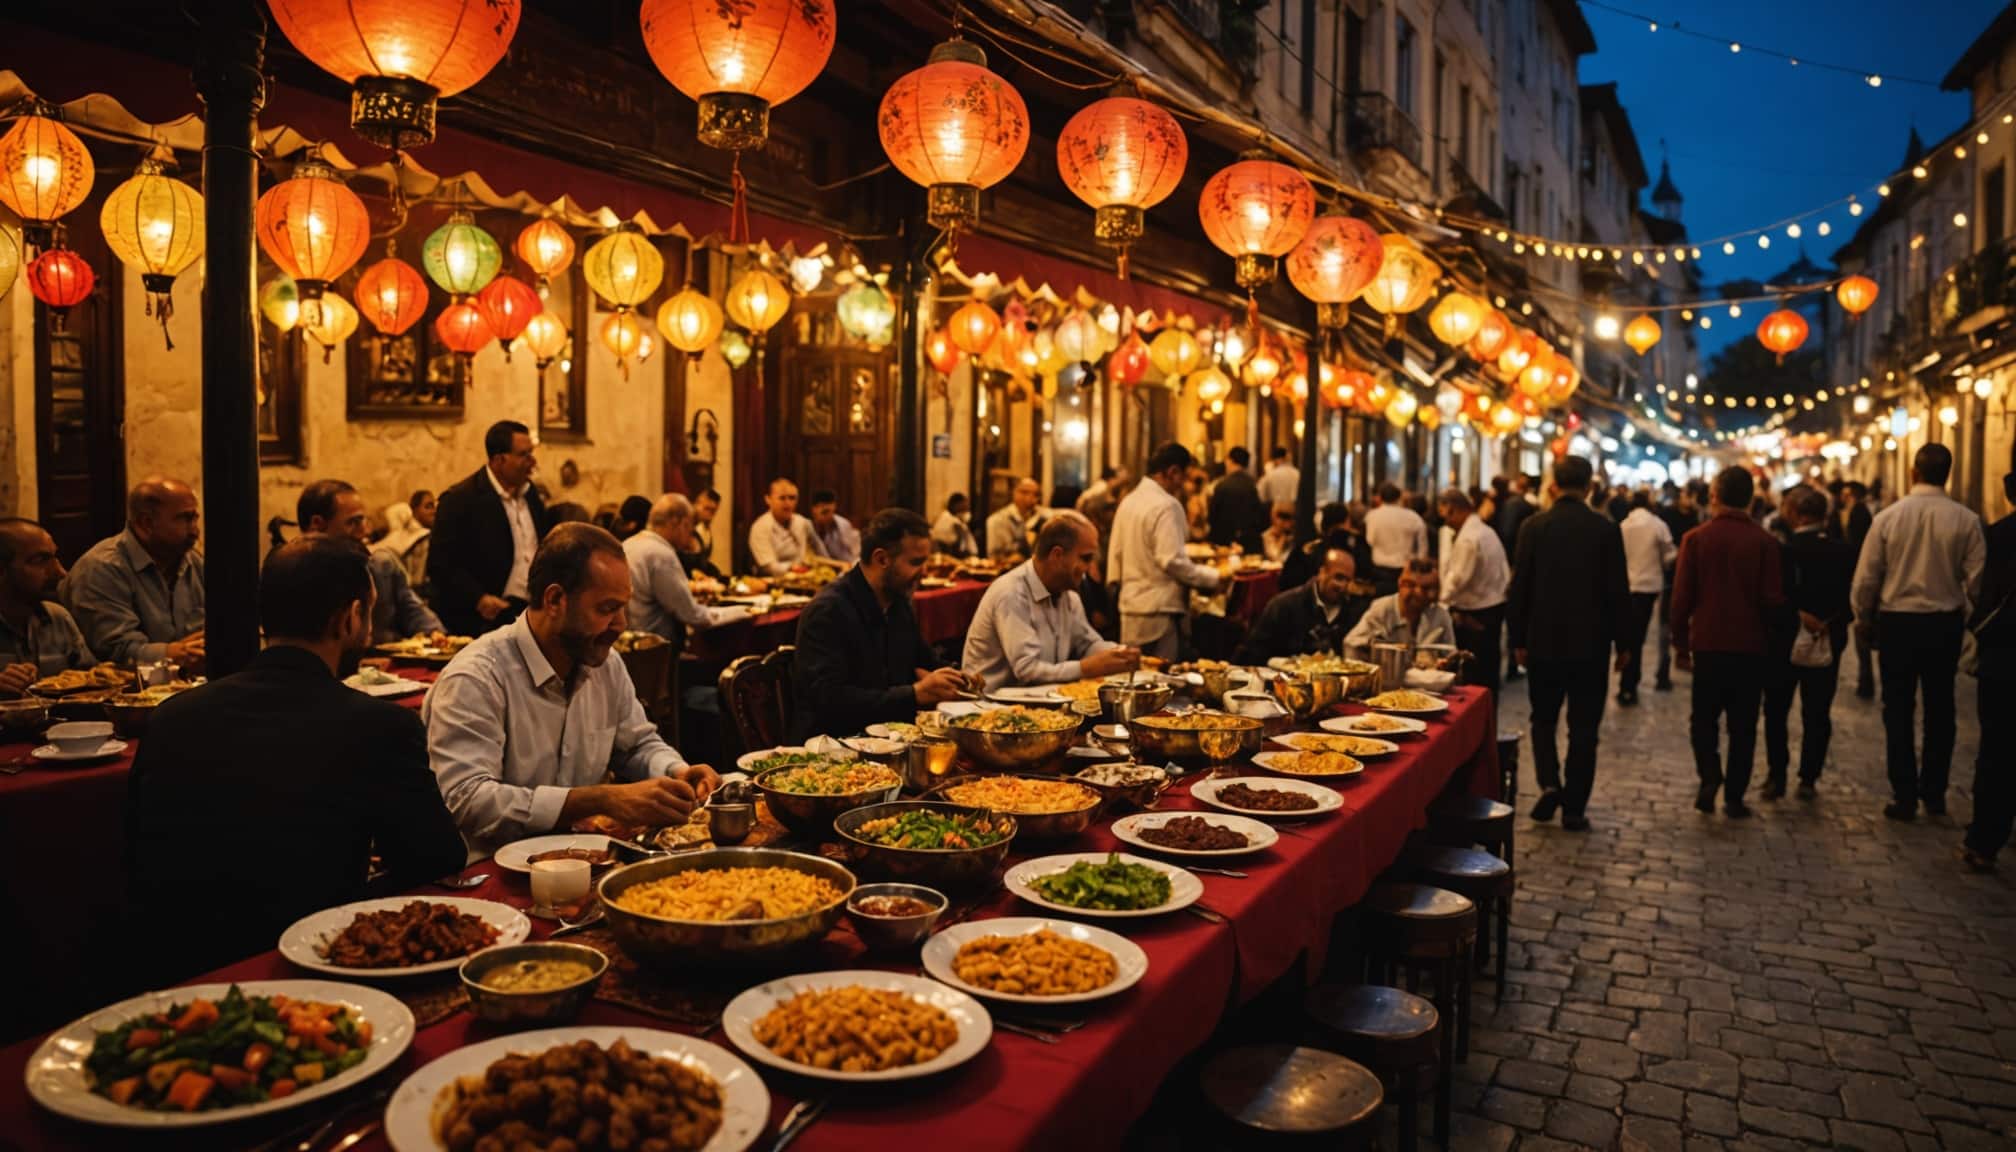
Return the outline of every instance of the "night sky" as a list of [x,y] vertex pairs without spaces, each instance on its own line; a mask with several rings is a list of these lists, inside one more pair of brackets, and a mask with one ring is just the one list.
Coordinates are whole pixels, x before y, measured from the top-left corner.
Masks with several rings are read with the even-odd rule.
[[[1580,62],[1582,83],[1617,81],[1651,180],[1657,182],[1663,137],[1674,181],[1685,199],[1683,220],[1696,241],[1775,221],[1874,185],[1900,165],[1911,126],[1930,144],[1968,119],[1968,96],[1939,91],[1935,85],[2003,6],[2000,0],[1621,0],[1614,6],[1660,19],[1660,31],[1650,32],[1646,23],[1590,4],[1581,5],[1599,48]],[[1729,278],[1768,280],[1796,259],[1800,243],[1779,233],[1767,251],[1745,241],[1731,257],[1702,244],[1708,291]],[[1838,209],[1806,223],[1804,242],[1813,261],[1828,266],[1833,251],[1851,235],[1856,221]],[[1855,76],[1787,63],[1753,50],[1760,47],[1881,73],[1886,81],[1877,89]],[[1704,360],[1731,339],[1749,335],[1753,326],[1738,321],[1699,333]],[[1744,52],[1668,30],[1675,18],[1686,28],[1741,42]],[[1831,236],[1813,235],[1818,218],[1832,220]],[[1905,83],[1904,77],[1931,81],[1933,86]]]

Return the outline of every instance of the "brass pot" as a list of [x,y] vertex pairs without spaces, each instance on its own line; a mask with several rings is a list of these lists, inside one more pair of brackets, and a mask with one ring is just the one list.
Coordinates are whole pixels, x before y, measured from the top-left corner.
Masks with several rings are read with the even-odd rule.
[[[837,862],[817,856],[764,848],[718,848],[702,852],[653,857],[612,871],[600,881],[597,890],[613,933],[626,952],[647,966],[654,966],[670,976],[681,977],[692,967],[730,967],[783,954],[821,939],[841,918],[848,897],[858,885],[854,873]],[[622,908],[619,899],[628,888],[680,871],[771,867],[791,869],[827,880],[839,890],[840,898],[821,908],[793,916],[759,920],[680,920],[647,915]]]

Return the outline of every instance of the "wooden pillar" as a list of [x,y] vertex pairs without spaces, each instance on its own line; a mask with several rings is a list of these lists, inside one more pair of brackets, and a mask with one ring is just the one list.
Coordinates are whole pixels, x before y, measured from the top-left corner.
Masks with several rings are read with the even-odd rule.
[[260,558],[257,400],[256,257],[254,231],[258,162],[253,149],[254,123],[266,97],[262,73],[266,25],[262,5],[253,0],[205,0],[197,8],[204,54],[193,75],[204,108],[205,288],[201,304],[203,509],[208,528],[205,545],[207,672],[213,677],[241,670],[259,650],[257,599]]
[[933,242],[927,239],[917,251],[908,252],[901,268],[894,339],[899,353],[896,440],[890,506],[913,509],[930,516],[924,506],[925,400],[922,344],[929,327],[918,323],[918,310],[925,279],[933,274],[928,262]]
[[1313,357],[1309,373],[1309,382],[1301,413],[1303,429],[1298,457],[1299,481],[1296,499],[1297,508],[1295,541],[1297,546],[1316,538],[1318,527],[1316,518],[1317,500],[1317,444],[1322,432],[1321,383],[1320,362]]

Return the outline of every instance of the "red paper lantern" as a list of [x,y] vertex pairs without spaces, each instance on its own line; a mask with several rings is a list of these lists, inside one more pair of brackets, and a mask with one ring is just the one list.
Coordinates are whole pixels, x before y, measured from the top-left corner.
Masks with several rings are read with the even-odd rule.
[[329,165],[313,158],[301,161],[290,178],[278,183],[261,196],[255,209],[255,228],[260,247],[279,268],[294,279],[301,299],[312,299],[353,266],[367,248],[371,232],[368,213],[361,199],[343,184]]
[[945,228],[970,225],[978,220],[979,192],[1005,178],[1019,164],[1028,144],[1029,119],[1025,103],[1014,87],[986,68],[984,52],[965,40],[951,40],[934,48],[926,65],[899,78],[882,98],[878,115],[878,134],[892,163],[909,179],[927,187],[927,217],[934,226]]
[[475,296],[473,302],[489,330],[503,348],[506,362],[510,362],[510,343],[526,330],[533,317],[544,309],[535,289],[512,276],[499,276],[494,279]]
[[364,139],[395,149],[433,140],[436,98],[457,94],[481,80],[503,57],[516,31],[521,7],[519,0],[268,0],[273,17],[293,46],[312,62],[353,86],[352,125]]
[[1106,372],[1109,381],[1124,388],[1131,388],[1145,378],[1149,365],[1148,345],[1141,337],[1139,331],[1135,330],[1128,335],[1108,358]]
[[1872,307],[1879,293],[1878,283],[1866,276],[1852,275],[1843,280],[1836,288],[1837,299],[1841,307],[1852,316],[1858,316]]
[[1214,174],[1206,183],[1199,205],[1200,220],[1208,239],[1219,249],[1236,258],[1238,284],[1251,290],[1274,279],[1277,258],[1291,251],[1309,231],[1314,215],[1314,189],[1300,170],[1267,158],[1266,152],[1249,152],[1240,160]]
[[1489,309],[1467,349],[1470,356],[1479,362],[1486,363],[1496,360],[1513,338],[1515,329],[1498,309]]
[[740,151],[765,144],[770,108],[800,93],[824,69],[834,46],[837,22],[833,0],[644,0],[640,12],[643,41],[655,65],[673,86],[699,103],[699,141],[712,147]]
[[492,333],[481,312],[474,303],[465,300],[451,304],[439,314],[435,325],[437,333],[450,350],[466,359],[474,356],[492,337]]
[[51,329],[60,332],[63,328],[63,318],[69,309],[89,297],[95,285],[95,273],[86,260],[73,250],[65,248],[49,248],[28,265],[25,274],[30,292],[51,310]]
[[1757,338],[1762,345],[1776,354],[1777,362],[1782,364],[1784,356],[1802,346],[1810,330],[1806,321],[1797,311],[1782,308],[1766,316],[1757,328]]
[[1383,264],[1383,243],[1376,229],[1354,217],[1331,214],[1316,219],[1285,261],[1288,278],[1298,291],[1318,305],[1318,325],[1325,328],[1342,328],[1348,319],[1348,304],[1362,293]]
[[1072,192],[1095,210],[1095,238],[1099,244],[1119,249],[1118,272],[1125,279],[1128,248],[1145,233],[1144,210],[1164,200],[1179,184],[1187,162],[1187,139],[1174,115],[1159,105],[1133,97],[1116,95],[1094,102],[1073,115],[1058,138],[1057,153],[1060,177]]
[[957,368],[961,360],[961,351],[952,341],[944,329],[941,328],[932,332],[927,339],[926,350],[926,358],[933,368],[942,374],[949,375]]
[[384,336],[396,337],[409,329],[423,317],[428,301],[427,283],[416,268],[392,255],[389,243],[387,257],[366,269],[360,276],[353,294],[360,315]]

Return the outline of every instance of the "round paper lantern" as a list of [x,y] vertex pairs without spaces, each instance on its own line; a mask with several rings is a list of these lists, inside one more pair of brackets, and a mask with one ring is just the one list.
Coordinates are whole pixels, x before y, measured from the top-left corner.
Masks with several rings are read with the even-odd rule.
[[736,329],[728,328],[723,330],[718,343],[723,357],[733,370],[739,370],[748,362],[752,354],[752,348],[745,334]]
[[1358,391],[1360,407],[1367,415],[1381,415],[1393,398],[1396,390],[1387,380],[1379,378],[1372,378],[1368,376],[1369,383]]
[[536,367],[542,371],[566,349],[570,334],[564,321],[552,311],[542,311],[530,318],[518,339],[519,344],[534,356]]
[[664,258],[636,224],[624,223],[590,247],[582,258],[583,275],[592,290],[622,313],[642,304],[655,292],[663,278]]
[[19,273],[21,257],[20,235],[13,229],[0,224],[0,298],[4,298],[11,289]]
[[723,311],[709,296],[688,285],[660,306],[656,319],[657,327],[668,343],[697,361],[708,346],[718,339],[725,322]]
[[165,175],[163,165],[151,159],[141,163],[137,172],[107,195],[99,221],[109,249],[124,264],[139,272],[147,298],[147,312],[158,317],[168,348],[173,349],[172,339],[167,339],[174,279],[201,256],[204,246],[204,212],[202,196],[187,183]]
[[1472,337],[1467,349],[1470,356],[1481,363],[1489,363],[1495,360],[1511,341],[1515,331],[1513,325],[1496,308],[1487,309],[1479,325],[1476,335]]
[[384,336],[395,337],[407,331],[423,317],[428,303],[427,281],[411,265],[393,255],[392,247],[388,241],[387,257],[363,270],[353,293],[360,315]]
[[1001,310],[1001,327],[993,348],[994,354],[1011,370],[1025,368],[1029,359],[1026,355],[1033,338],[1033,326],[1026,308],[1020,299],[1012,296]]
[[437,97],[455,95],[480,81],[505,55],[517,27],[521,4],[512,0],[268,0],[273,17],[294,47],[311,61],[353,87],[351,123],[360,136],[394,150],[433,140]]
[[1148,343],[1142,339],[1138,330],[1129,333],[1109,357],[1106,366],[1107,378],[1114,384],[1124,388],[1130,388],[1140,383],[1144,379],[1150,364]]
[[262,315],[282,333],[290,331],[298,324],[300,316],[299,300],[296,286],[291,277],[281,274],[270,279],[260,286],[258,294],[258,305]]
[[510,345],[526,328],[532,318],[542,312],[543,307],[536,290],[515,277],[499,275],[483,288],[473,301],[492,334],[503,348],[506,361],[510,361]]
[[1842,308],[1852,316],[1858,316],[1868,310],[1877,299],[1879,288],[1874,280],[1862,275],[1850,275],[1836,287],[1837,300]]
[[1213,365],[1200,371],[1194,378],[1198,400],[1208,404],[1223,399],[1229,395],[1231,388],[1231,380],[1221,371]]
[[1545,351],[1544,343],[1532,331],[1517,329],[1497,358],[1498,372],[1508,381],[1516,380],[1536,355]]
[[[86,146],[73,131],[49,115],[32,113],[19,118],[0,140],[0,201],[27,225],[32,239],[43,236],[54,221],[77,208],[90,193],[95,177],[95,167]],[[31,106],[48,113],[47,106]]]
[[1145,233],[1144,211],[1170,196],[1180,181],[1187,162],[1187,139],[1174,115],[1159,105],[1130,96],[1114,95],[1090,104],[1073,115],[1058,138],[1057,155],[1060,176],[1073,194],[1095,209],[1094,239],[1102,245],[1119,249],[1118,272],[1125,279],[1129,247]]
[[51,310],[51,329],[59,332],[63,330],[63,318],[68,310],[89,297],[95,285],[95,273],[86,260],[73,250],[66,248],[49,248],[28,265],[26,272],[28,287],[34,296]]
[[1512,410],[1522,418],[1538,416],[1540,412],[1540,404],[1534,397],[1523,393],[1516,393],[1508,400]]
[[1404,428],[1412,422],[1419,408],[1418,401],[1410,390],[1400,389],[1384,406],[1383,413],[1389,424],[1396,428]]
[[1808,336],[1808,323],[1799,313],[1790,309],[1782,308],[1766,316],[1758,327],[1757,338],[1761,344],[1776,355],[1778,363],[1782,364],[1784,356],[1800,347]]
[[836,314],[844,332],[874,348],[886,345],[893,334],[896,307],[887,292],[873,280],[860,280],[836,300]]
[[345,343],[356,330],[359,323],[359,314],[350,302],[337,293],[329,292],[321,296],[303,300],[300,311],[300,327],[304,334],[323,348],[325,365],[330,362],[335,348]]
[[1453,291],[1444,296],[1430,313],[1428,324],[1438,340],[1452,348],[1459,348],[1468,343],[1479,332],[1488,309],[1479,299],[1465,292]]
[[[1545,401],[1549,406],[1558,407],[1566,404],[1572,397],[1579,386],[1580,376],[1570,357],[1565,356],[1555,356],[1549,386],[1545,394]],[[1579,419],[1571,414],[1570,419],[1579,423]]]
[[430,279],[453,296],[463,297],[472,296],[490,283],[502,268],[502,252],[495,239],[477,224],[472,213],[458,209],[424,241],[422,255],[422,265]]
[[1371,307],[1388,317],[1389,334],[1397,329],[1399,318],[1418,310],[1433,294],[1441,270],[1412,239],[1397,233],[1382,235],[1382,262],[1379,270],[1365,290],[1364,298]]
[[1273,280],[1277,258],[1291,251],[1309,231],[1314,215],[1314,189],[1298,169],[1269,159],[1264,152],[1247,152],[1240,160],[1214,174],[1205,185],[1199,204],[1200,221],[1210,243],[1235,258],[1237,282],[1250,291]]
[[946,327],[948,336],[956,347],[970,356],[980,356],[992,345],[1000,329],[1000,318],[990,306],[975,298],[969,300],[953,313]]
[[1433,406],[1444,420],[1454,420],[1465,410],[1464,393],[1454,386],[1444,385],[1436,394]]
[[1258,388],[1268,387],[1279,376],[1282,366],[1281,359],[1271,340],[1262,340],[1241,367],[1241,379],[1249,385]]
[[1202,357],[1202,352],[1198,340],[1189,332],[1172,326],[1164,327],[1147,346],[1151,364],[1169,380],[1179,379],[1195,370]]
[[514,242],[514,251],[535,277],[535,285],[542,299],[547,295],[550,279],[566,269],[574,259],[575,245],[571,235],[558,222],[548,218],[541,218],[523,228]]
[[274,263],[295,281],[299,297],[305,301],[321,295],[328,285],[352,268],[365,252],[370,238],[370,219],[362,200],[338,179],[332,167],[312,157],[299,162],[290,178],[276,184],[260,197],[255,210],[255,230],[261,248]]
[[444,345],[465,360],[472,357],[492,338],[493,334],[481,310],[472,300],[462,300],[451,304],[436,317],[435,328]]
[[1101,352],[1101,335],[1097,321],[1083,309],[1073,309],[1058,321],[1052,333],[1053,346],[1065,363],[1089,362],[1098,358]]
[[1650,315],[1642,314],[1632,320],[1624,329],[1623,336],[1624,342],[1635,350],[1641,356],[1658,343],[1664,334],[1661,327]]
[[1518,376],[1517,385],[1519,392],[1525,395],[1537,397],[1545,395],[1553,383],[1555,357],[1551,350],[1541,347],[1529,360]]
[[605,347],[615,356],[622,376],[627,380],[629,360],[638,353],[643,343],[644,325],[633,312],[626,310],[613,313],[602,322],[599,335]]
[[961,360],[961,353],[944,329],[940,328],[933,331],[927,338],[925,352],[927,361],[940,373],[949,376],[958,366]]
[[710,147],[732,150],[759,148],[766,142],[770,108],[800,93],[824,69],[835,43],[836,18],[833,0],[644,0],[640,15],[644,43],[655,65],[673,86],[699,103],[698,140]]
[[729,317],[758,339],[783,318],[789,308],[790,298],[787,290],[779,279],[758,265],[751,268],[729,288],[725,298],[725,309]]
[[1325,328],[1343,328],[1348,320],[1348,303],[1362,294],[1383,263],[1383,244],[1378,233],[1368,224],[1351,216],[1334,214],[1317,217],[1300,243],[1289,253],[1285,262],[1287,274],[1295,288],[1318,305],[1318,325]]
[[1493,408],[1490,417],[1491,426],[1501,434],[1508,434],[1517,430],[1522,421],[1521,415],[1511,406],[1502,404]]
[[909,179],[927,187],[927,216],[931,224],[944,229],[970,225],[978,220],[979,192],[1005,178],[1019,164],[1028,144],[1029,119],[1025,103],[1014,87],[986,68],[984,52],[969,42],[957,39],[935,46],[926,65],[899,78],[884,95],[878,112],[878,134],[892,163]]

